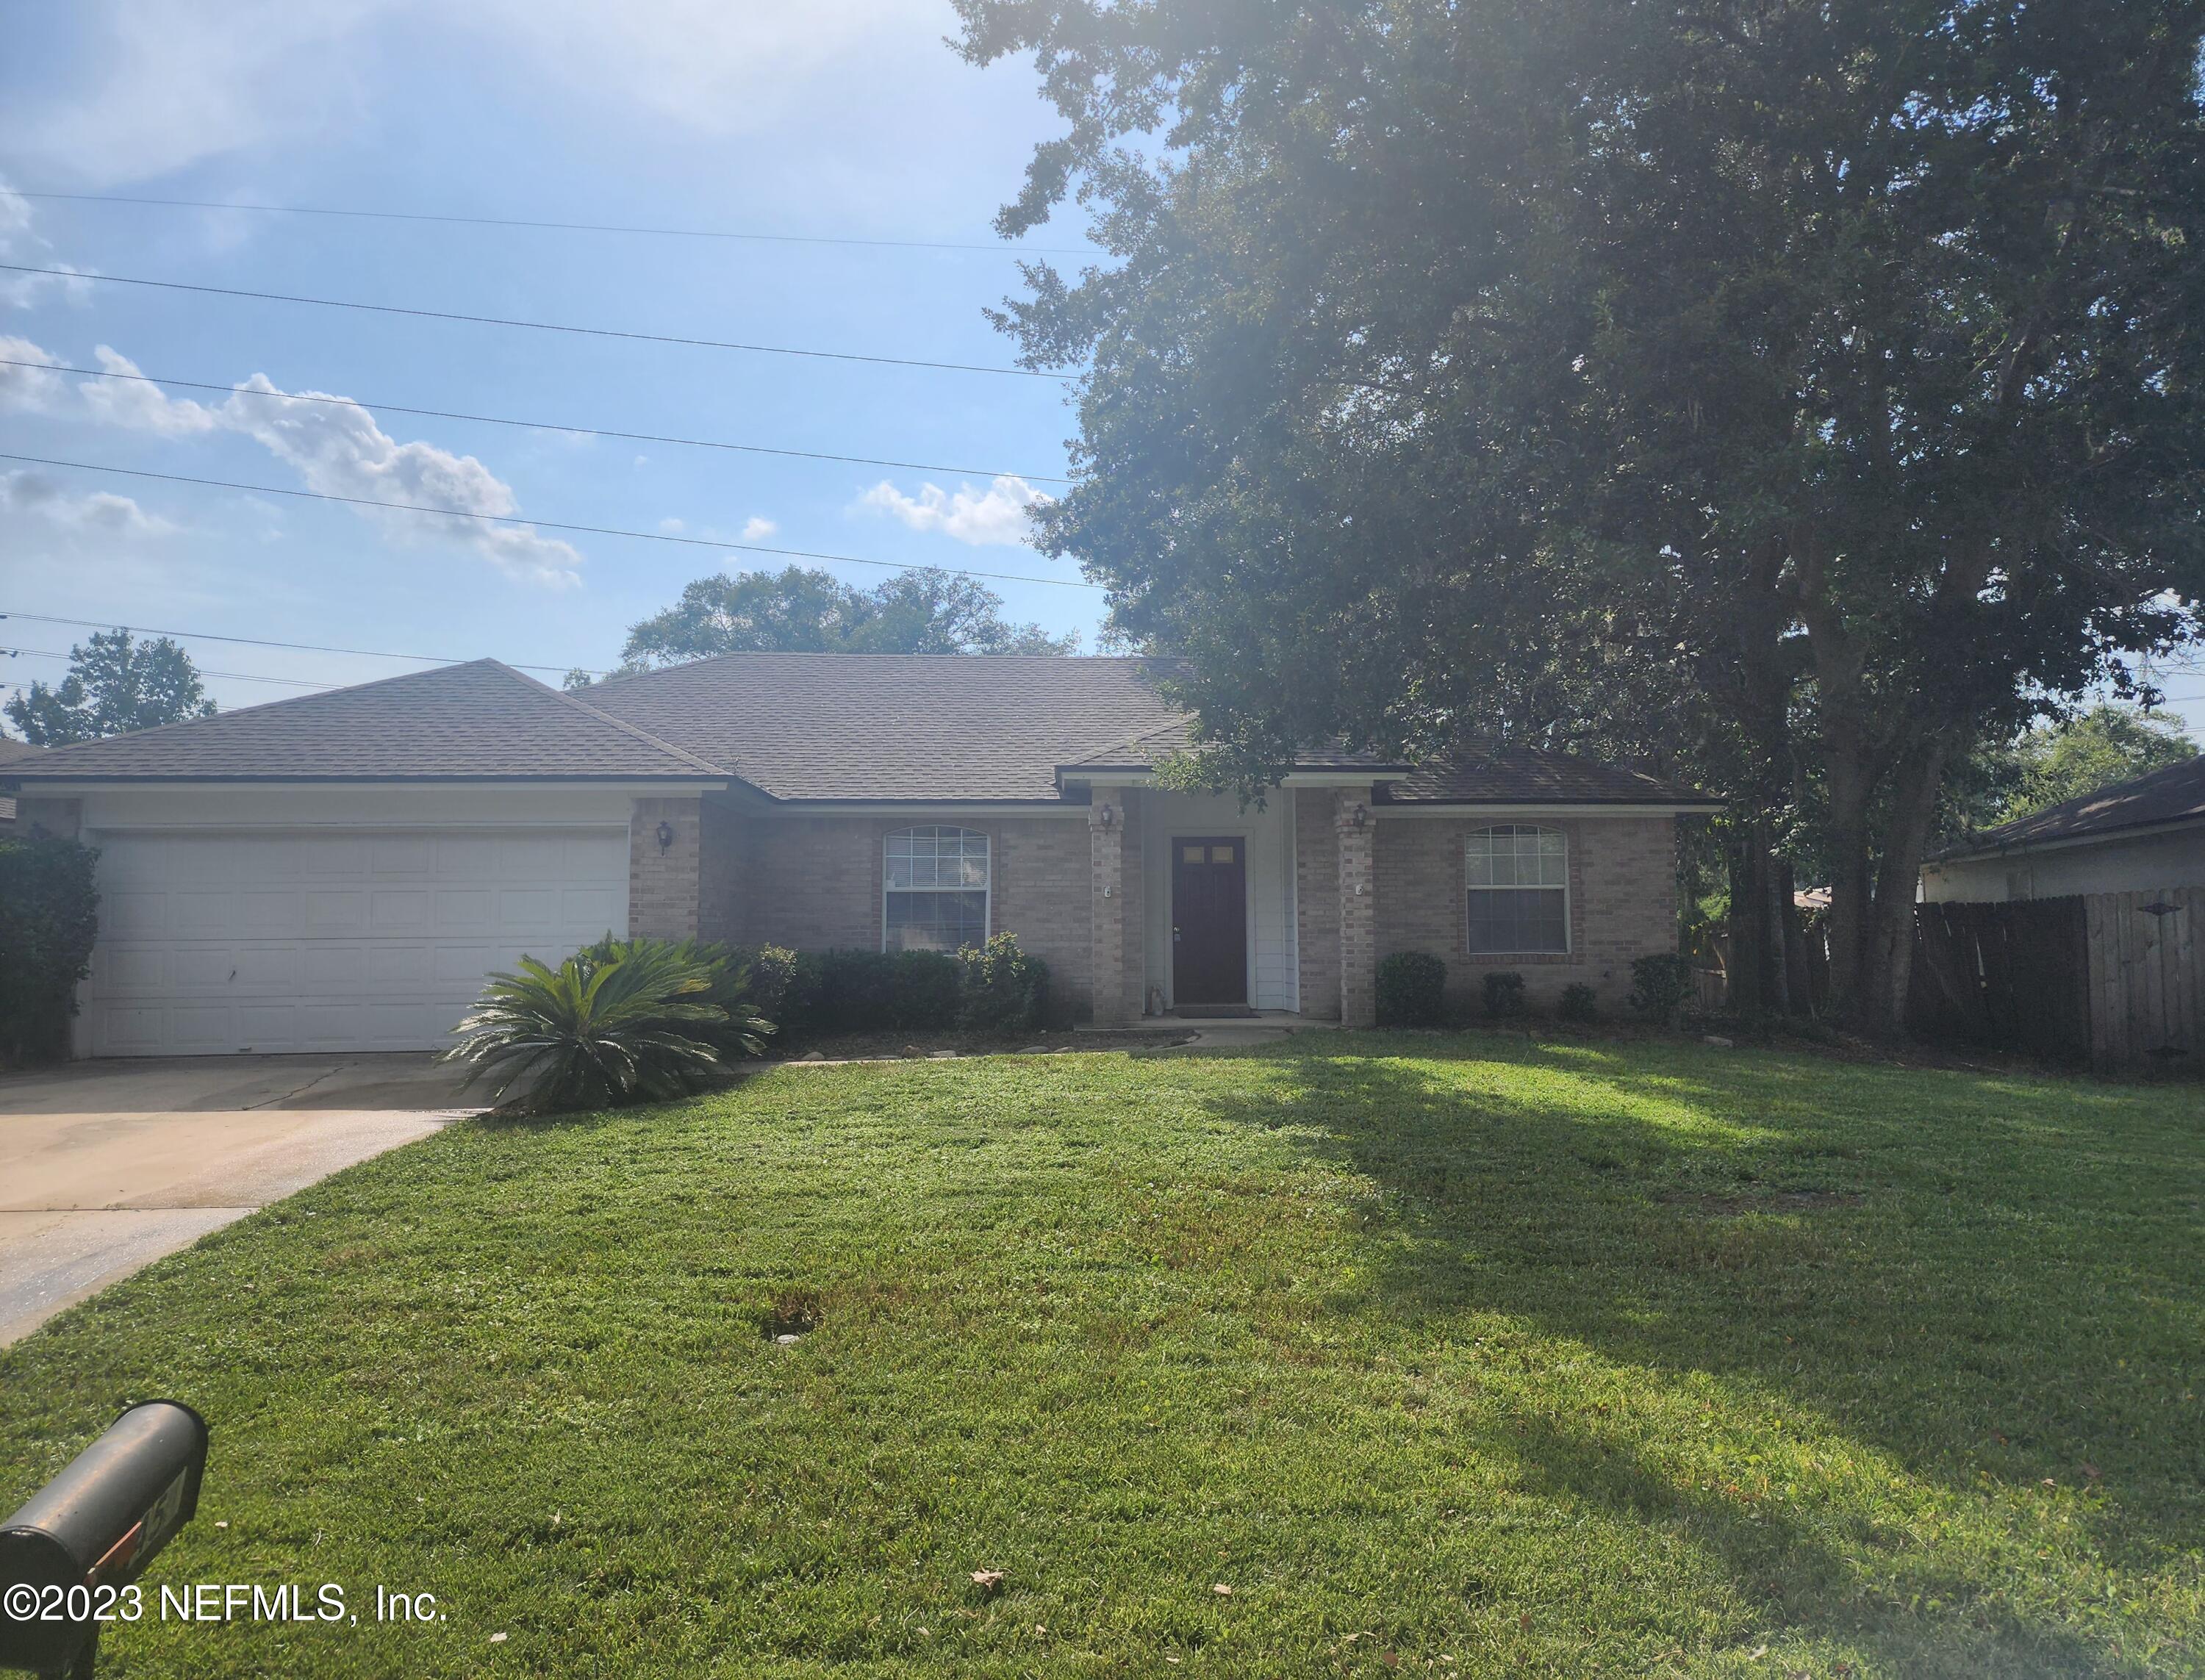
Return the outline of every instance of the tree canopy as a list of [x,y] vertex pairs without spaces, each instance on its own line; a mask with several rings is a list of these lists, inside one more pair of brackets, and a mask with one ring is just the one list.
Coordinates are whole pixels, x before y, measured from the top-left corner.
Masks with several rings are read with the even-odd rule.
[[32,745],[55,747],[216,714],[216,703],[205,695],[200,676],[187,652],[166,636],[138,643],[126,629],[97,632],[71,650],[69,671],[57,686],[33,680],[26,694],[10,698],[3,707],[8,718]]
[[1066,655],[1077,651],[1077,633],[1054,638],[1036,624],[1012,625],[1002,618],[1001,597],[975,579],[930,569],[894,573],[871,590],[860,590],[820,571],[790,567],[782,571],[715,574],[687,585],[678,604],[631,626],[623,652],[623,670],[645,669],[733,652],[756,651],[924,654],[1009,653]]
[[[1259,775],[1335,731],[1390,751],[1439,751],[1477,736],[1634,754],[1699,778],[1730,799],[1734,905],[1772,916],[1781,863],[1807,861],[1833,885],[1833,979],[1842,1008],[1884,1028],[1902,1011],[1915,877],[1950,765],[2094,685],[2132,688],[2131,656],[2195,636],[2205,579],[2205,420],[2196,371],[2205,347],[2205,140],[2197,95],[2200,4],[2046,7],[2016,0],[1709,0],[1657,8],[1587,0],[1394,0],[1270,6],[958,0],[970,59],[1031,52],[1069,133],[1039,147],[1001,231],[1022,233],[1076,196],[1113,259],[1069,276],[1038,263],[1000,317],[1032,365],[1086,365],[1071,491],[1037,515],[1042,543],[1108,585],[1114,627],[1185,662],[1180,692],[1218,748]],[[1746,978],[1783,971],[1762,936]]]
[[2200,745],[2178,721],[2120,705],[2099,703],[2071,718],[2037,723],[2013,741],[1997,743],[1980,753],[1972,784],[1983,791],[1967,814],[1973,828],[1987,828],[2013,820],[2197,757]]

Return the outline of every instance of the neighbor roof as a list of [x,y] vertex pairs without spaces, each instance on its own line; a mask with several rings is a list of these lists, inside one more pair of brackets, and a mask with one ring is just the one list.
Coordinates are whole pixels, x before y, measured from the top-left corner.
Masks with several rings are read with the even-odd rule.
[[2055,841],[2070,841],[2205,817],[2205,755],[2062,803],[2033,815],[1981,833],[1937,854],[1941,860],[2022,849]]
[[113,778],[196,781],[498,780],[628,778],[726,779],[716,767],[487,658],[56,749],[0,772],[10,778],[92,781]]

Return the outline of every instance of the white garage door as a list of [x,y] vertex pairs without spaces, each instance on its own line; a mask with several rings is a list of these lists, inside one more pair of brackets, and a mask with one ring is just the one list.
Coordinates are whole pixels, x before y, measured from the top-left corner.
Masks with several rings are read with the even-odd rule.
[[626,929],[629,841],[624,828],[581,828],[506,833],[476,831],[289,831],[97,836],[101,909],[87,1012],[93,1055],[427,1048],[442,1044],[490,970],[508,969],[523,953],[554,961],[608,931]]

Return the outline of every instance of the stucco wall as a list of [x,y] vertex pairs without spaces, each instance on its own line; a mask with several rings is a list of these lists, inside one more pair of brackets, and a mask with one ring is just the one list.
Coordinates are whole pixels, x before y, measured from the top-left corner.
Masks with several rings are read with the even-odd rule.
[[[1380,959],[1399,951],[1426,951],[1447,963],[1449,998],[1465,1011],[1480,1006],[1483,974],[1495,970],[1522,972],[1534,1006],[1551,1007],[1565,986],[1579,982],[1593,985],[1604,1009],[1620,1009],[1631,986],[1630,961],[1638,956],[1675,950],[1674,821],[1672,817],[1631,816],[1508,819],[1488,815],[1465,818],[1385,816],[1376,824],[1376,851],[1377,947]],[[1560,829],[1568,838],[1570,951],[1567,954],[1472,955],[1469,951],[1465,842],[1472,831],[1511,819]]]
[[2112,893],[2143,892],[2186,886],[2205,886],[2205,824],[2184,830],[1924,866],[1922,893],[1926,900],[1989,902]]

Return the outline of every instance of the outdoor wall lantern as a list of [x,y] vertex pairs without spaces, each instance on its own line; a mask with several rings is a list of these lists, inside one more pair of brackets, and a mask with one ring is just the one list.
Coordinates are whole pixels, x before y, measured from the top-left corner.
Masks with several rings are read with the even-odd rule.
[[1349,814],[1352,825],[1359,830],[1367,825],[1370,816],[1366,804],[1358,802],[1352,809]]
[[656,839],[662,852],[669,851],[675,836],[669,822],[663,821],[657,826]]
[[1098,815],[1098,822],[1102,828],[1108,829],[1115,826],[1117,816],[1117,808],[1108,803],[1104,803]]

